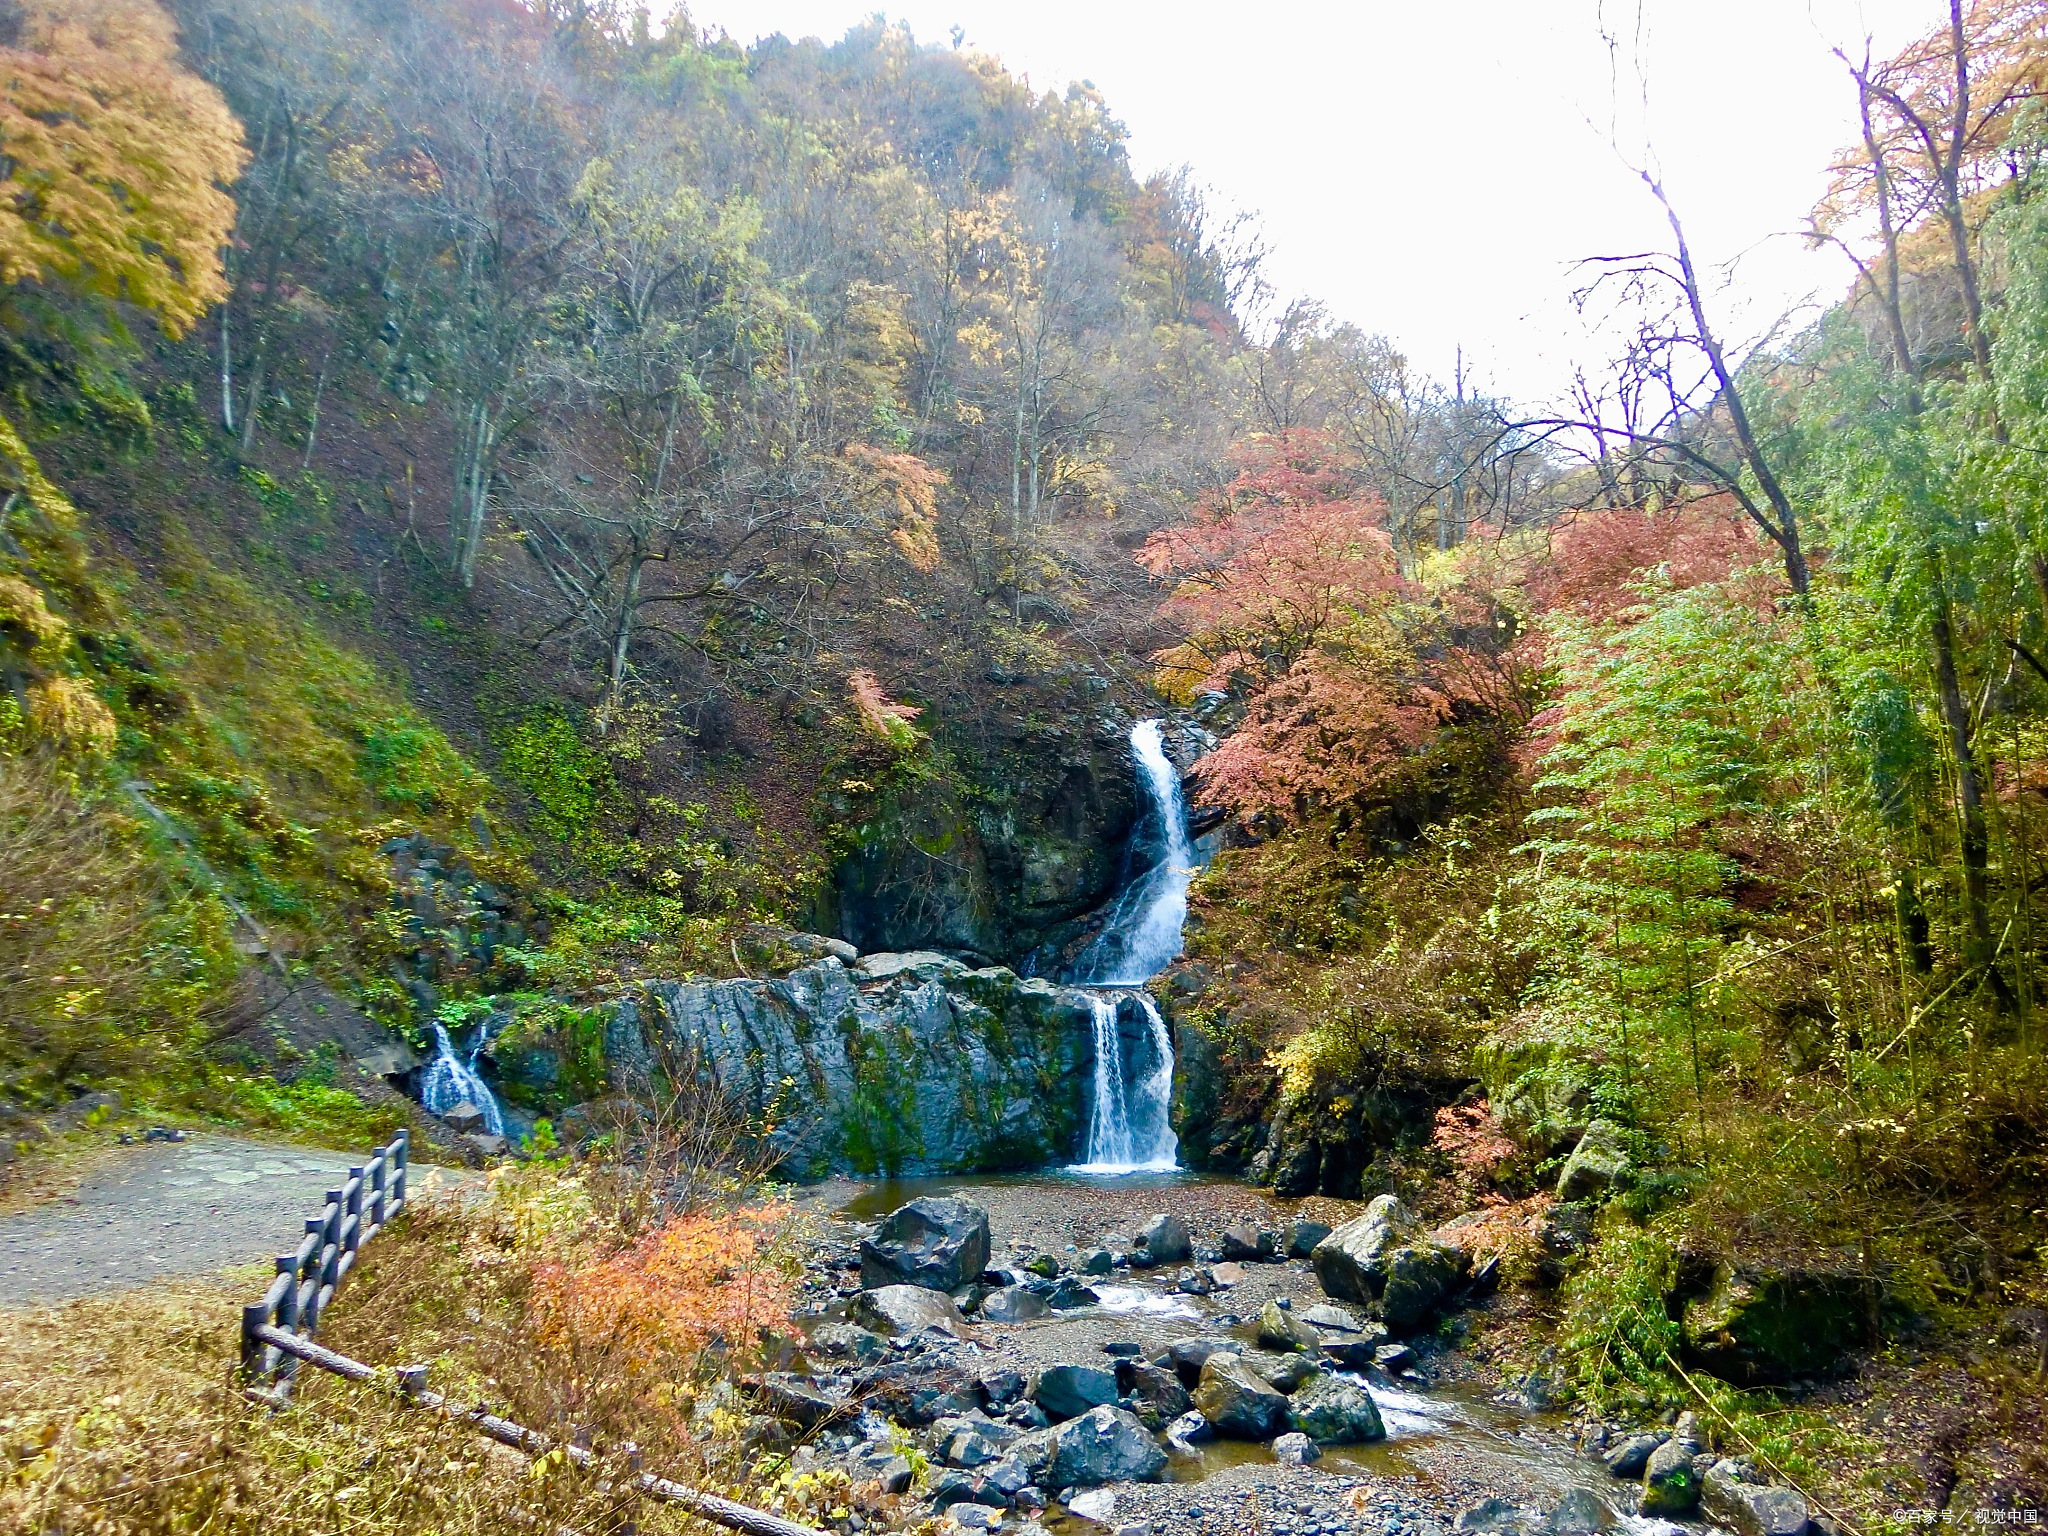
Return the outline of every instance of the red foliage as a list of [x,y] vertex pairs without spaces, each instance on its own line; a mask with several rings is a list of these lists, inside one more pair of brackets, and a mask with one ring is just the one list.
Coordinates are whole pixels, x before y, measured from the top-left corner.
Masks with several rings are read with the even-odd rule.
[[1163,611],[1191,626],[1191,649],[1163,656],[1173,670],[1199,677],[1194,686],[1220,687],[1239,671],[1265,679],[1281,677],[1333,627],[1400,594],[1404,586],[1390,539],[1380,524],[1386,508],[1379,498],[1356,490],[1334,446],[1321,434],[1300,430],[1252,439],[1237,452],[1238,471],[1231,484],[1188,525],[1154,533],[1137,559],[1152,575],[1177,581]]
[[1533,572],[1527,586],[1536,607],[1543,611],[1567,610],[1595,621],[1613,619],[1640,601],[1636,586],[1660,569],[1673,588],[1682,589],[1727,579],[1734,570],[1757,562],[1759,549],[1750,525],[1731,497],[1715,494],[1658,513],[1630,508],[1579,512],[1558,527],[1552,539],[1550,558]]

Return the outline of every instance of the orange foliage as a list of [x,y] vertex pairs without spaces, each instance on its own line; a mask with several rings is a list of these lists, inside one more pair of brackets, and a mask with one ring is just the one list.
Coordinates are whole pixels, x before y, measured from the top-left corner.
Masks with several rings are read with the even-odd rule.
[[574,1354],[600,1349],[615,1364],[645,1368],[664,1358],[691,1359],[716,1342],[739,1348],[751,1343],[764,1328],[785,1322],[794,1297],[794,1281],[770,1252],[774,1231],[787,1215],[786,1206],[770,1206],[679,1216],[612,1257],[581,1268],[553,1262],[536,1269],[532,1295],[533,1334],[543,1347]]
[[923,712],[920,708],[895,702],[888,698],[874,672],[860,668],[848,675],[848,683],[858,713],[863,723],[878,736],[902,745],[910,730],[910,723]]
[[939,565],[940,553],[937,535],[937,494],[948,481],[945,473],[913,454],[889,453],[864,443],[849,443],[842,454],[858,475],[862,492],[887,501],[897,525],[890,530],[890,539],[906,560],[920,572],[929,573]]

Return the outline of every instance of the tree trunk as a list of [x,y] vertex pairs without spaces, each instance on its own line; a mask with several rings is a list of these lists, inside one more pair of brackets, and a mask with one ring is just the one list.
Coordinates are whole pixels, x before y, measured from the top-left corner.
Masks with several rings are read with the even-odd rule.
[[[1931,628],[1939,700],[1956,762],[1962,823],[1961,838],[1967,933],[1967,957],[1970,964],[1992,968],[1995,957],[1991,930],[1988,885],[1988,830],[1984,812],[1982,775],[1975,757],[1969,707],[1959,683],[1952,616],[1944,581],[1937,570],[1937,607]],[[2005,992],[1993,971],[1994,986]]]
[[628,575],[614,625],[605,696],[597,715],[598,730],[601,735],[607,732],[620,698],[642,574],[647,556],[636,548],[630,558]]

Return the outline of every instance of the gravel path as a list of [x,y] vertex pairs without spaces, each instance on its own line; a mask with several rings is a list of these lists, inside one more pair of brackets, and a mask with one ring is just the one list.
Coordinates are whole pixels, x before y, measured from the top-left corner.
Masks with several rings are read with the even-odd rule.
[[[296,1245],[306,1217],[318,1214],[329,1191],[366,1155],[271,1144],[200,1133],[181,1143],[155,1143],[120,1149],[65,1195],[26,1212],[0,1217],[0,1306],[45,1303],[145,1286],[160,1278],[211,1273],[235,1264],[261,1262]],[[440,1171],[414,1167],[414,1192]]]

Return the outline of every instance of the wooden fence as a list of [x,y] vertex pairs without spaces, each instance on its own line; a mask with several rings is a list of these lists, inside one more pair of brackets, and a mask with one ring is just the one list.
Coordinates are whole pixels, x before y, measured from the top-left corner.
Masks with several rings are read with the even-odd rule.
[[242,1369],[251,1383],[269,1384],[275,1396],[287,1394],[300,1360],[263,1337],[268,1328],[311,1341],[321,1315],[354,1265],[362,1246],[404,1207],[407,1196],[409,1131],[401,1128],[389,1144],[379,1149],[364,1166],[350,1168],[342,1188],[329,1190],[322,1214],[305,1220],[305,1234],[296,1252],[276,1257],[276,1275],[262,1301],[244,1306],[242,1325]]

